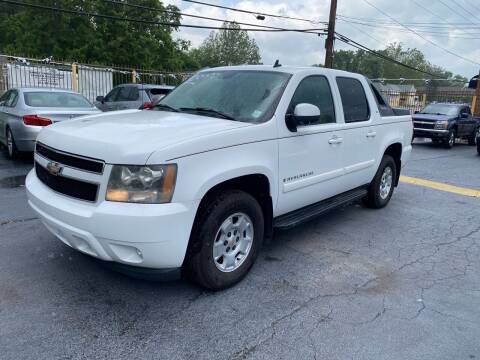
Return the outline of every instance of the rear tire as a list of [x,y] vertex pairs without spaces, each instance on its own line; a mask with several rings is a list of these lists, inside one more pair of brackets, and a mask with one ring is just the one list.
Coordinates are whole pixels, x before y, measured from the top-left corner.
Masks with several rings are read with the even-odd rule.
[[8,157],[13,160],[17,158],[19,153],[14,139],[13,134],[10,129],[11,128],[7,128],[6,135],[6,139],[7,145],[6,143],[7,153]]
[[254,262],[263,243],[264,231],[264,218],[262,209],[256,199],[249,194],[239,190],[229,190],[217,195],[200,208],[196,221],[193,227],[184,270],[188,278],[209,290],[220,290],[231,286],[237,283],[247,274]]
[[397,173],[396,163],[392,157],[388,155],[384,155],[376,174],[368,189],[368,194],[363,200],[367,207],[378,209],[386,206],[390,200],[394,190]]

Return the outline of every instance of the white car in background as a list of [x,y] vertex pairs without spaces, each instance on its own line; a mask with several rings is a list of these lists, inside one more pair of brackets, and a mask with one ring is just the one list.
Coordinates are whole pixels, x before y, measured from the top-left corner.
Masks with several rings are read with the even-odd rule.
[[9,158],[15,158],[19,152],[30,152],[34,151],[35,145],[35,141],[40,130],[44,127],[60,121],[67,120],[80,116],[96,114],[101,112],[84,97],[78,93],[72,91],[55,89],[41,88],[12,88],[3,94],[0,98],[0,143],[6,146]]
[[238,66],[203,70],[175,89],[151,110],[96,115],[51,126],[39,135],[35,156],[35,166],[26,179],[28,202],[50,231],[67,245],[83,253],[104,260],[141,268],[172,273],[180,270],[206,288],[219,289],[233,285],[246,275],[260,251],[264,238],[272,236],[273,228],[289,228],[357,199],[363,199],[367,206],[378,209],[387,205],[398,182],[401,169],[411,155],[412,116],[393,110],[362,75],[329,69],[259,66]]

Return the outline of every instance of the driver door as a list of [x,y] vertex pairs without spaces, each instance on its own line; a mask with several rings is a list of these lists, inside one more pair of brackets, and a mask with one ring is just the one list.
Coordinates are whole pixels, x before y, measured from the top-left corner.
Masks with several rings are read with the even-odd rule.
[[280,215],[317,202],[338,194],[346,190],[339,179],[343,173],[343,135],[340,129],[341,124],[337,123],[336,109],[332,93],[331,81],[324,75],[312,75],[304,78],[299,82],[286,113],[292,115],[296,105],[306,103],[317,106],[320,110],[320,116],[317,122],[302,124],[297,127],[297,132],[291,132],[286,136],[282,136],[279,140],[279,194],[276,215]]

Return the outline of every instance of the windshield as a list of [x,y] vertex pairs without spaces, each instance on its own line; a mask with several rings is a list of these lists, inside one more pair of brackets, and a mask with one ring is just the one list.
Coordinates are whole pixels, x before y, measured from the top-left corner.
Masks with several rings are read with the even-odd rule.
[[290,76],[288,73],[260,71],[218,70],[220,71],[209,71],[198,73],[175,89],[158,103],[158,110],[166,109],[197,113],[203,115],[254,123],[264,121],[269,117],[273,115],[274,107],[280,96]]
[[458,107],[456,106],[440,104],[429,104],[419,113],[424,114],[445,115],[450,116],[454,116],[458,115]]
[[43,107],[66,108],[92,108],[93,106],[89,101],[79,94],[63,92],[47,92],[26,92],[24,95],[25,104],[29,106],[36,107]]

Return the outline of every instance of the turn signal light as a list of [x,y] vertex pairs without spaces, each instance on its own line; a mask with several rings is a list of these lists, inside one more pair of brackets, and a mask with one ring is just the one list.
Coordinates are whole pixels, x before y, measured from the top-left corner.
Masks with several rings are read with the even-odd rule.
[[37,115],[26,115],[24,116],[23,117],[23,121],[25,125],[40,126],[47,126],[52,124],[52,121],[49,119],[40,117]]
[[141,109],[151,109],[153,106],[154,105],[150,102],[144,102],[140,108]]

